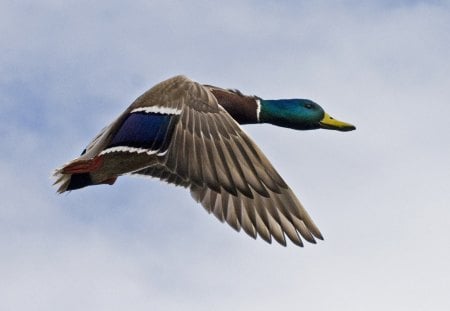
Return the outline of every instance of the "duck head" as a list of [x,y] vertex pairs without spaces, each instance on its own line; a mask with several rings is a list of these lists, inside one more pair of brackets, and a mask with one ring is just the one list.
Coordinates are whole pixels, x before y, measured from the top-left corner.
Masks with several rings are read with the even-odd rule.
[[260,104],[259,121],[262,123],[270,123],[278,126],[301,130],[309,130],[322,128],[325,129],[341,131],[349,131],[357,129],[354,125],[335,119],[326,113],[322,107],[313,101],[305,99],[292,99],[270,100],[265,100],[261,99],[259,103]]

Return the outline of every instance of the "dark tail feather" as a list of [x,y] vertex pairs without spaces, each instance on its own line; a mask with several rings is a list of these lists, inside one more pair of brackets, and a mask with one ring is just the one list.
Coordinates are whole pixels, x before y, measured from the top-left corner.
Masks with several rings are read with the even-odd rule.
[[55,184],[59,185],[58,193],[63,193],[63,192],[82,188],[94,184],[91,177],[90,172],[91,172],[97,169],[102,165],[103,161],[103,157],[95,157],[92,159],[76,159],[66,164],[61,168],[55,170],[54,175],[56,179]]
[[93,184],[90,175],[90,173],[77,173],[71,175],[70,180],[65,191],[68,191],[82,188]]
[[93,184],[91,178],[90,173],[83,173],[65,174],[60,171],[62,170],[56,170],[54,174],[56,178],[54,185],[59,185],[57,192],[62,194],[63,192],[82,188]]

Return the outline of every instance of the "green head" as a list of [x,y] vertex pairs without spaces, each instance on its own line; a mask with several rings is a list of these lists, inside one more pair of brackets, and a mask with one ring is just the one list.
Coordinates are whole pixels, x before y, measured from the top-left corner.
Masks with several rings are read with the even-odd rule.
[[265,100],[261,99],[260,104],[259,121],[262,123],[270,123],[275,125],[294,129],[303,130],[320,129],[318,128],[331,129],[341,131],[350,131],[355,129],[355,126],[335,119],[331,117],[316,103],[310,100],[304,99],[292,99],[270,100]]

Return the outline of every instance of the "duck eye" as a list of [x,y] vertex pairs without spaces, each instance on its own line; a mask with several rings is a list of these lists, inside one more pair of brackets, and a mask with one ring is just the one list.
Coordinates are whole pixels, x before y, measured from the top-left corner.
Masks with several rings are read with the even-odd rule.
[[309,103],[307,103],[303,106],[308,109],[312,109],[313,107],[313,105]]

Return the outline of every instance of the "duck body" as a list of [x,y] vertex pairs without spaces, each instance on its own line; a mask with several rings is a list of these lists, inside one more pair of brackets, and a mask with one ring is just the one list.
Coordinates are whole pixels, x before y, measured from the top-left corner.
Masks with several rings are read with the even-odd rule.
[[246,96],[238,91],[225,89],[209,85],[202,85],[183,76],[177,76],[156,85],[139,97],[113,122],[102,130],[86,148],[80,156],[55,171],[56,181],[59,193],[99,184],[113,184],[118,177],[126,174],[151,176],[172,184],[189,188],[194,199],[202,204],[208,212],[213,213],[221,222],[225,221],[238,231],[242,229],[252,237],[259,236],[269,243],[274,239],[282,245],[286,245],[285,235],[298,246],[303,246],[302,238],[315,244],[315,238],[323,239],[321,233],[295,195],[257,146],[244,132],[238,124],[268,123],[302,130],[320,128],[336,129],[343,131],[354,129],[352,125],[333,119],[326,114],[320,106],[309,100],[264,100],[255,96]]

